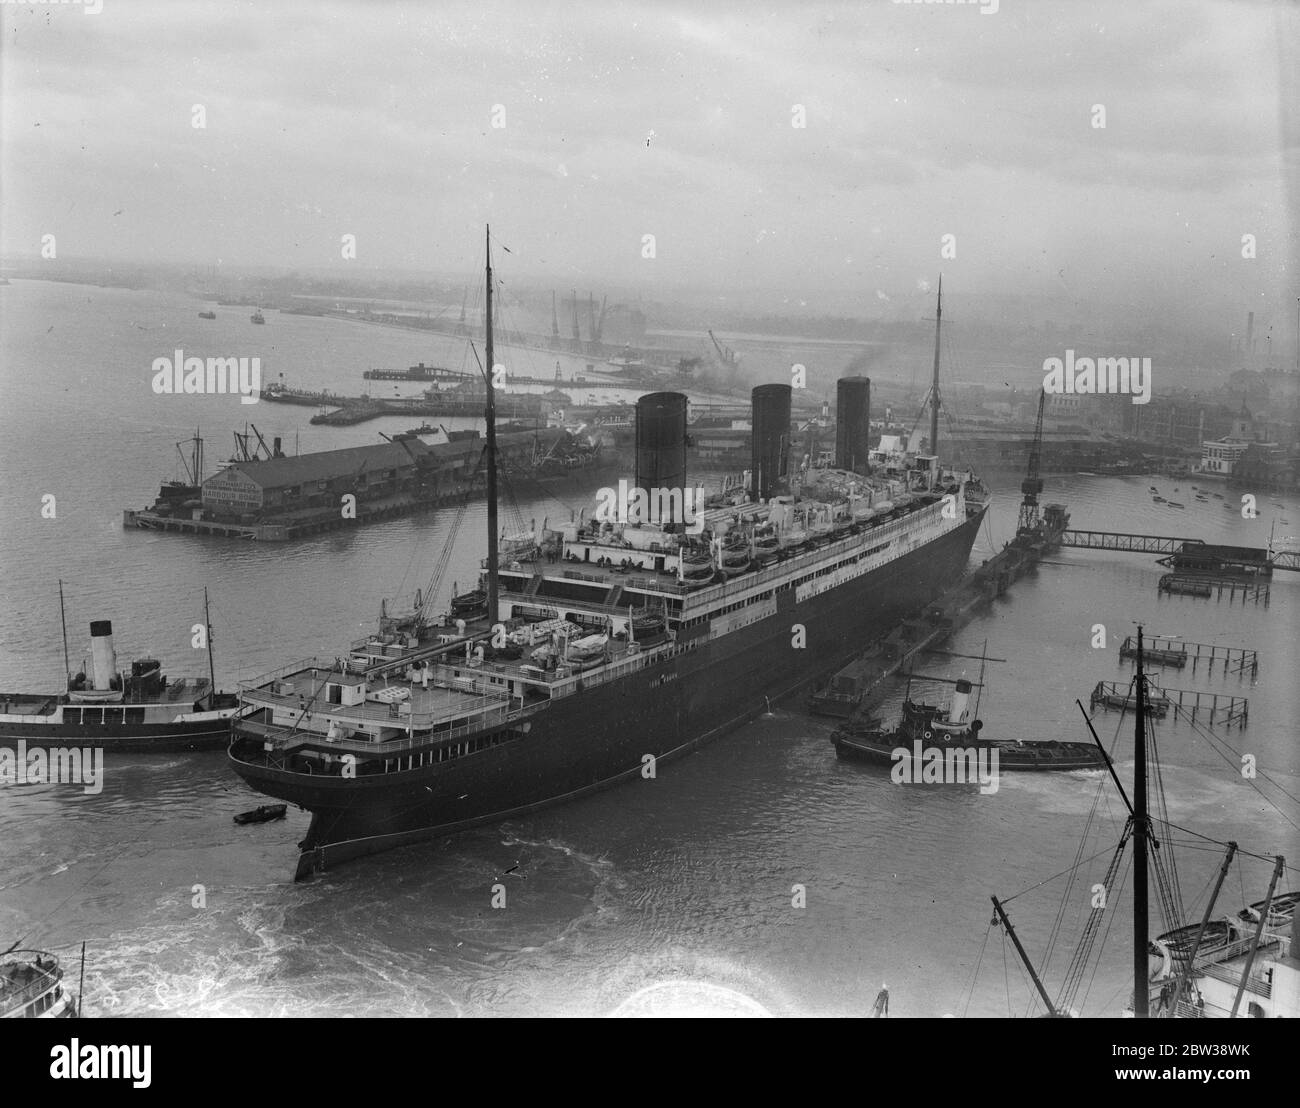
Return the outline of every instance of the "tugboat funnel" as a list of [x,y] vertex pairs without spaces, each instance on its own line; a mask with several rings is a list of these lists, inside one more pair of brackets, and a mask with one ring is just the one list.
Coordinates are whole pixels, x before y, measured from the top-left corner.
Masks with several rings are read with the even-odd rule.
[[952,700],[948,723],[965,723],[968,713],[969,696],[972,686],[970,682],[965,680],[957,680]]
[[90,623],[92,658],[92,667],[93,689],[103,691],[109,690],[116,672],[116,658],[112,634],[111,620],[97,620]]

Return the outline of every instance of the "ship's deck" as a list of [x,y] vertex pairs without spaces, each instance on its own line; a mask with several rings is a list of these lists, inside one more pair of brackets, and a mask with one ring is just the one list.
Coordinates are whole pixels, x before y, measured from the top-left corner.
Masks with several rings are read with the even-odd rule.
[[[280,677],[255,689],[245,689],[245,700],[285,712],[318,713],[347,722],[377,724],[385,728],[425,729],[450,721],[461,720],[506,707],[505,689],[495,696],[475,692],[467,681],[462,687],[430,681],[428,689],[404,679],[373,679],[366,682],[366,701],[350,705],[329,701],[325,687],[332,682],[357,682],[359,675],[343,675],[325,668],[306,666],[285,673]],[[392,700],[378,699],[387,689],[394,691]]]
[[208,678],[194,677],[171,679],[165,688],[156,696],[115,701],[72,701],[58,693],[14,694],[0,693],[0,715],[29,716],[51,716],[61,704],[69,704],[74,707],[139,707],[151,705],[181,705],[206,697],[211,692],[211,683]]

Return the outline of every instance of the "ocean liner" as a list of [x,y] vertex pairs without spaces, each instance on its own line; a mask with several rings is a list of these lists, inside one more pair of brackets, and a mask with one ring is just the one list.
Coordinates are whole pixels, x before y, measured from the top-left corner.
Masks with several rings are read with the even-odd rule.
[[[295,875],[300,878],[332,863],[518,815],[620,782],[652,777],[657,767],[763,712],[764,705],[836,669],[905,614],[936,596],[962,574],[987,506],[974,476],[942,468],[934,451],[938,418],[938,321],[928,452],[868,448],[870,382],[863,377],[840,380],[836,468],[818,469],[790,458],[790,385],[762,385],[753,390],[752,469],[746,481],[693,511],[685,473],[686,397],[677,393],[650,393],[637,404],[637,461],[631,503],[650,506],[646,518],[583,518],[535,543],[498,538],[494,398],[488,389],[485,413],[489,543],[479,588],[452,598],[450,614],[434,617],[429,589],[408,613],[382,616],[376,633],[353,643],[340,657],[299,661],[243,685],[229,753],[233,769],[254,789],[312,812]],[[491,238],[486,262],[486,368],[493,367]]]

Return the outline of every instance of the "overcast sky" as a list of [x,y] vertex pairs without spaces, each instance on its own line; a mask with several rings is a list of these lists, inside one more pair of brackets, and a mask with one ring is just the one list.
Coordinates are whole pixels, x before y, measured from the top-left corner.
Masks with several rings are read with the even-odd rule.
[[[861,0],[846,5],[719,3],[370,3],[104,0],[97,15],[73,6],[3,5],[2,244],[6,256],[35,255],[42,234],[55,233],[60,254],[237,264],[473,269],[481,254],[481,225],[490,220],[518,270],[566,285],[600,280],[788,289],[793,297],[833,286],[888,297],[943,273],[955,288],[1185,301],[1196,315],[1249,303],[1295,319],[1300,28],[1296,4],[1000,1],[999,10]],[[341,259],[342,235],[356,235],[357,262]],[[940,259],[942,235],[956,236],[956,259]],[[1257,259],[1242,259],[1242,235],[1255,234]],[[643,259],[643,235],[655,235],[655,259]],[[196,104],[206,111],[206,128],[192,126]],[[806,128],[792,126],[796,104],[806,111]],[[1094,127],[1094,104],[1105,107],[1105,128]],[[494,106],[503,105],[505,127],[492,127]]]

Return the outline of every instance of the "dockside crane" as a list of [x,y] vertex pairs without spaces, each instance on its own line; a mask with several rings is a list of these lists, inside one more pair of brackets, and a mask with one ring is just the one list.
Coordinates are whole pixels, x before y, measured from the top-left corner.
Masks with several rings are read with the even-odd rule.
[[1045,389],[1040,391],[1034,434],[1031,442],[1026,476],[1021,485],[1023,497],[1018,519],[1017,536],[1034,533],[1040,528],[1040,521],[1038,495],[1044,490],[1044,483],[1040,475],[1044,409],[1046,397]]
[[607,304],[608,298],[605,294],[602,298],[602,302],[598,316],[594,313],[594,297],[592,301],[592,311],[593,315],[592,324],[592,343],[599,345],[602,341],[603,327],[607,312]]
[[279,439],[275,440],[275,449],[270,448],[256,426],[249,423],[243,433],[237,431],[233,432],[236,445],[235,454],[231,460],[237,462],[250,462],[266,460],[284,456],[279,447]]
[[723,367],[730,368],[736,364],[736,355],[734,351],[729,348],[723,347],[716,338],[712,330],[708,330],[708,334],[718,354]]

